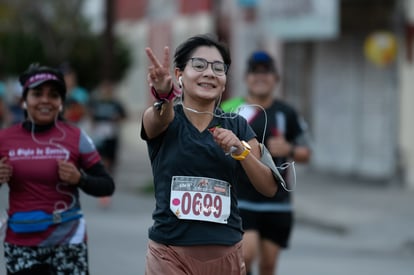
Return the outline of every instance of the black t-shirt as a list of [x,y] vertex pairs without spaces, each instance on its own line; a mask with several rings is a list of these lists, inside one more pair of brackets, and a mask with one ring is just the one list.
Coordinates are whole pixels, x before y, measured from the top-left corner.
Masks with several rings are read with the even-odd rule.
[[[235,187],[238,183],[238,171],[243,169],[238,161],[234,160],[231,156],[226,154],[214,141],[208,129],[200,132],[190,123],[183,111],[182,105],[176,105],[175,110],[175,116],[166,131],[154,139],[148,140],[142,127],[140,136],[147,141],[149,155],[153,171],[156,203],[153,215],[154,224],[149,230],[149,238],[159,243],[184,246],[191,245],[206,245],[210,244],[221,245],[232,245],[242,240],[242,232],[241,221],[237,205],[237,191]],[[177,219],[176,215],[170,210],[171,185],[173,176],[200,177],[221,180],[230,184],[231,204],[231,209],[227,224],[203,221]],[[216,126],[232,130],[241,140],[249,140],[255,137],[255,134],[244,118],[240,116],[230,118],[222,117],[214,117],[208,128]],[[222,110],[216,110],[216,115],[222,114]]]
[[123,105],[118,101],[114,99],[99,99],[90,103],[89,107],[90,111],[93,121],[101,122],[102,121],[116,122],[117,120],[122,119],[126,117],[126,111]]

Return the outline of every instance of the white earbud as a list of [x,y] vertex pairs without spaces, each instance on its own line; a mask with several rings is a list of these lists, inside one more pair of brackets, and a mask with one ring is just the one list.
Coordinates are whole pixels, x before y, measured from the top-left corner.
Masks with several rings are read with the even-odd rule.
[[59,112],[62,112],[63,110],[63,106],[61,104],[59,107]]
[[181,88],[183,88],[182,77],[181,75],[178,79],[180,89]]
[[23,109],[27,109],[27,105],[26,102],[23,102],[22,107]]

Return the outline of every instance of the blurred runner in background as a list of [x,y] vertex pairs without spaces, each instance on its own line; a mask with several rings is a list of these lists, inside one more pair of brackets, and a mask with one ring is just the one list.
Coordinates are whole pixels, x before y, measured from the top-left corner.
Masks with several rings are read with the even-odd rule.
[[[121,122],[126,119],[127,113],[123,104],[114,96],[114,84],[108,81],[104,81],[93,96],[90,104],[89,111],[91,119],[91,129],[90,129],[92,138],[100,154],[104,164],[109,172],[114,175],[117,162],[121,130]],[[100,198],[100,206],[109,206],[110,201],[110,197]]]
[[10,115],[7,105],[6,98],[6,87],[4,83],[0,80],[0,128],[2,128],[8,125],[11,118]]
[[11,89],[11,98],[8,104],[8,108],[10,113],[10,117],[9,124],[10,125],[16,124],[22,122],[25,118],[24,114],[24,110],[22,107],[23,101],[22,96],[22,92],[23,88],[17,80],[12,86]]
[[29,274],[33,275],[62,274],[89,274],[86,223],[82,213],[79,195],[80,190],[89,195],[98,197],[113,195],[115,185],[112,178],[106,170],[90,137],[80,128],[63,120],[61,113],[66,96],[66,87],[63,76],[60,71],[54,68],[32,64],[19,78],[22,88],[23,105],[25,116],[25,121],[0,131],[0,187],[4,184],[8,184],[8,219],[4,247],[4,252],[7,274]]
[[64,75],[67,91],[67,98],[64,109],[65,109],[64,114],[65,119],[76,124],[78,126],[82,128],[87,128],[88,120],[88,113],[87,106],[89,102],[89,92],[83,87],[79,86],[76,71],[72,68],[70,64],[66,62],[61,65],[60,69]]
[[[253,52],[248,60],[245,80],[248,92],[246,98],[234,98],[222,103],[223,110],[227,112],[237,112],[245,118],[256,133],[259,141],[264,139],[264,143],[272,155],[274,163],[278,166],[280,174],[284,177],[286,183],[292,183],[295,179],[288,176],[289,169],[281,169],[287,162],[292,161],[305,163],[309,160],[311,153],[306,124],[294,109],[280,98],[275,98],[274,92],[281,79],[273,59],[268,53],[261,51]],[[251,271],[253,262],[259,257],[259,265],[260,275],[273,275],[276,271],[280,250],[288,247],[294,221],[291,194],[283,188],[279,188],[275,196],[269,198],[257,192],[249,181],[246,175],[241,175],[238,189],[240,214],[242,218],[244,231],[243,242],[243,249],[248,275]]]

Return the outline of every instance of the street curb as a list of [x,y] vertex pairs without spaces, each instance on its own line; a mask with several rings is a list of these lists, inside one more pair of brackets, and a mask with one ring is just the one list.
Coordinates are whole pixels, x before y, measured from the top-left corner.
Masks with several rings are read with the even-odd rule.
[[324,231],[339,235],[346,235],[350,234],[351,229],[348,227],[342,224],[332,222],[325,219],[317,218],[311,215],[307,214],[303,211],[299,210],[295,210],[295,219],[296,223],[301,225],[306,226],[322,231]]

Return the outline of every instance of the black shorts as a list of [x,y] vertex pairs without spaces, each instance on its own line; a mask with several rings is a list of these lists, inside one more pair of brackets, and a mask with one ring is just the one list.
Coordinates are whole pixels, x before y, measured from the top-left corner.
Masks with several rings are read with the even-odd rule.
[[285,212],[262,212],[252,211],[240,209],[240,213],[242,220],[243,230],[254,230],[259,232],[261,238],[270,240],[278,245],[283,248],[287,248],[290,240],[291,232],[293,228],[293,214],[291,211]]
[[117,158],[118,144],[119,143],[118,138],[112,138],[108,139],[104,139],[101,143],[97,145],[97,149],[101,157],[103,157],[115,162]]

